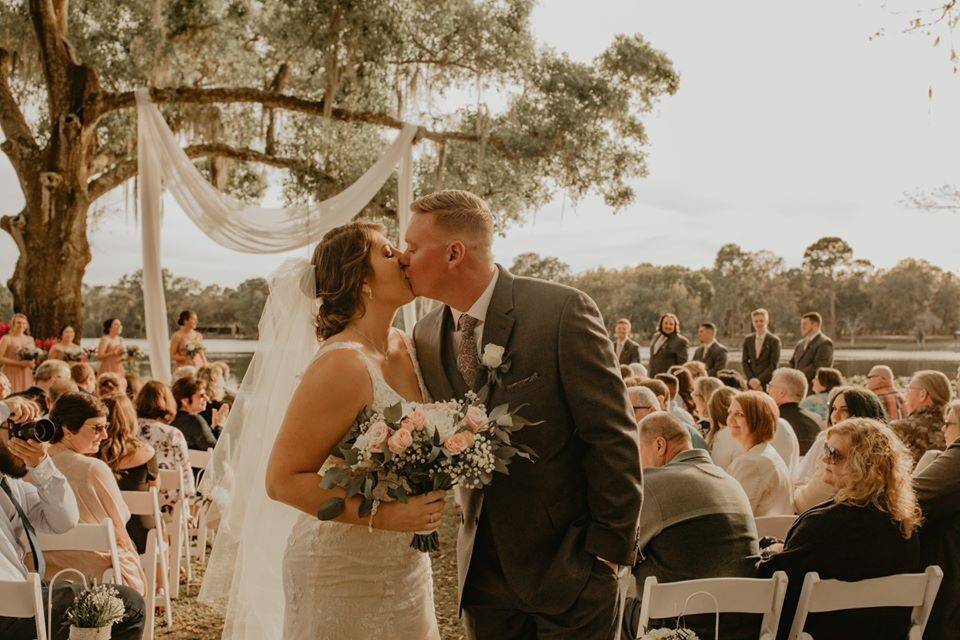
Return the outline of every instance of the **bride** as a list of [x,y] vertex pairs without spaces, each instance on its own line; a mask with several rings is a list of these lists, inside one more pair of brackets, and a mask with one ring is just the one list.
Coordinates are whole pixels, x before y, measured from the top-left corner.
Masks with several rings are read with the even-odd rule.
[[[347,433],[364,407],[379,411],[400,401],[422,402],[426,395],[410,338],[391,327],[397,309],[414,298],[398,262],[399,253],[385,237],[383,226],[355,221],[328,232],[317,247],[310,265],[285,266],[273,283],[261,324],[260,349],[238,395],[239,418],[233,411],[225,429],[228,444],[217,450],[208,490],[225,511],[200,598],[208,602],[230,590],[223,638],[233,640],[258,638],[311,639],[438,639],[429,556],[410,548],[411,532],[437,528],[444,506],[442,491],[411,498],[407,504],[383,502],[372,516],[360,518],[357,498],[347,500],[344,512],[334,521],[319,521],[316,516],[322,504],[333,497],[344,497],[343,489],[321,489],[319,473],[341,461],[329,454]],[[308,308],[316,311],[313,323],[320,348],[303,367],[295,362],[296,335],[304,336],[300,326],[277,330],[291,323],[310,322],[302,312]],[[302,374],[293,394],[284,391],[282,366],[301,370]],[[264,454],[270,442],[274,445],[264,469]],[[238,438],[240,445],[231,454],[229,441]],[[275,588],[282,579],[283,602]],[[225,490],[233,490],[229,500],[222,499]]]

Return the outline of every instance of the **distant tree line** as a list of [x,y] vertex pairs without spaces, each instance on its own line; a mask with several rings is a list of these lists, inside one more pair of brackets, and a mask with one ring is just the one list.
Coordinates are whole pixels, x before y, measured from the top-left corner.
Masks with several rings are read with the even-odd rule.
[[576,273],[558,258],[526,253],[517,256],[511,268],[514,273],[565,283],[585,291],[596,301],[608,326],[621,316],[631,318],[636,335],[647,337],[654,331],[660,314],[671,311],[679,316],[684,333],[692,337],[700,321],[716,322],[722,335],[739,336],[751,331],[749,311],[762,306],[771,312],[774,330],[788,337],[798,334],[798,317],[806,311],[819,311],[825,319],[825,329],[831,336],[852,339],[865,335],[898,334],[952,334],[960,328],[960,277],[921,259],[906,258],[889,269],[878,269],[868,261],[855,258],[851,245],[837,237],[824,237],[806,248],[801,267],[787,268],[782,258],[768,251],[748,252],[735,243],[721,246],[711,268],[692,269],[676,265],[643,264],[619,269],[598,268]]

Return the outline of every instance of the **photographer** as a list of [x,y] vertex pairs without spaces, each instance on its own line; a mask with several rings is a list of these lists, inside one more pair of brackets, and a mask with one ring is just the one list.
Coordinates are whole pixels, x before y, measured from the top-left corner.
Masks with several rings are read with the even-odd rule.
[[[10,437],[10,423],[22,424],[35,420],[39,414],[38,405],[23,398],[13,397],[0,402],[0,511],[0,581],[24,581],[29,571],[23,560],[27,552],[33,553],[42,575],[44,566],[43,555],[38,546],[36,532],[63,533],[73,528],[78,523],[79,513],[76,499],[65,478],[54,465],[47,453],[49,443]],[[117,587],[126,609],[125,618],[113,627],[112,638],[133,640],[141,637],[143,626],[143,599],[127,587]],[[65,640],[70,632],[64,613],[83,586],[75,583],[58,582],[53,588],[53,640]],[[0,617],[0,639],[17,640],[34,638],[36,629],[33,619]],[[46,602],[48,588],[44,583],[43,597]]]

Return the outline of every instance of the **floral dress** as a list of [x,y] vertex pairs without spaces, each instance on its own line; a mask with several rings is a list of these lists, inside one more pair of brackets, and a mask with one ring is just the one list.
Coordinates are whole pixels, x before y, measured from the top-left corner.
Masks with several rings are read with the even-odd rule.
[[[156,452],[157,464],[159,469],[169,470],[176,469],[179,464],[182,474],[185,497],[193,497],[196,493],[194,478],[190,464],[188,447],[182,432],[174,427],[156,420],[142,419],[138,420],[140,440],[151,445]],[[160,489],[159,494],[161,510],[166,513],[171,512],[177,500],[177,496],[173,491]]]

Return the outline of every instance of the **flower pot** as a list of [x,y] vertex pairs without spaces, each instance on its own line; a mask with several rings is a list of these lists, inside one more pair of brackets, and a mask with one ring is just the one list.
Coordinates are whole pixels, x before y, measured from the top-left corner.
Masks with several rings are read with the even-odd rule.
[[110,640],[112,625],[102,627],[96,628],[84,628],[71,626],[69,630],[69,640]]

